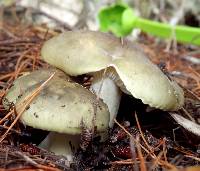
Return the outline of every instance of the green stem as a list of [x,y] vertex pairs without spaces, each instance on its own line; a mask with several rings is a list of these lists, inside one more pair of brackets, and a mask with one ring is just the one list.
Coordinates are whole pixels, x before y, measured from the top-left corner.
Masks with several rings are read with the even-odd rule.
[[101,31],[112,31],[115,35],[120,37],[128,34],[135,28],[139,28],[144,32],[163,38],[172,38],[174,37],[178,42],[194,44],[195,45],[199,45],[200,47],[200,28],[193,27],[187,26],[183,26],[179,25],[173,26],[169,24],[165,23],[158,22],[142,18],[139,17],[135,15],[134,10],[127,5],[125,4],[115,4],[115,5],[105,8],[100,11],[98,16],[100,21],[100,27]]
[[134,27],[139,28],[143,31],[150,34],[164,38],[170,38],[173,34],[173,30],[176,37],[176,40],[179,42],[195,44],[196,45],[200,45],[200,28],[196,28],[187,26],[172,26],[168,24],[156,22],[141,18],[137,18],[133,23]]

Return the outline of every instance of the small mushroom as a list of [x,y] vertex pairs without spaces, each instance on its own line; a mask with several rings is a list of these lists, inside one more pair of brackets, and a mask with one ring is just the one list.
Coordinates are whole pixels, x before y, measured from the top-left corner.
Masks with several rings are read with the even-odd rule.
[[[75,76],[83,74],[92,74],[94,77],[94,81],[92,82],[91,89],[94,89],[95,93],[101,97],[108,106],[110,113],[110,126],[113,126],[113,120],[116,116],[120,99],[120,93],[117,87],[119,87],[123,91],[130,94],[136,98],[141,99],[144,103],[156,108],[173,111],[181,108],[184,102],[184,95],[183,90],[179,87],[177,83],[167,77],[157,66],[152,63],[142,51],[140,46],[135,43],[125,40],[123,42],[119,39],[109,34],[99,32],[87,31],[68,31],[50,39],[43,45],[41,53],[42,55],[42,59],[54,66],[62,70],[71,76]],[[102,80],[104,81],[102,86]],[[99,95],[99,89],[101,90]]]
[[[23,113],[20,119],[25,124],[32,127],[48,131],[52,131],[42,144],[44,146],[49,150],[57,154],[61,154],[66,156],[68,160],[72,160],[72,152],[70,147],[69,142],[76,147],[80,141],[80,136],[82,129],[82,122],[84,126],[90,130],[93,129],[95,123],[96,131],[98,135],[105,136],[107,132],[109,121],[109,112],[106,104],[103,103],[102,100],[98,100],[98,103],[95,95],[80,85],[72,81],[66,74],[61,71],[51,69],[49,70],[41,70],[35,71],[25,76],[20,77],[14,81],[14,85],[12,86],[3,100],[4,107],[8,109],[10,103],[14,103],[16,106],[22,102],[29,95],[46,80],[50,77],[53,72],[56,72],[54,76],[44,87],[39,94],[34,99],[30,104],[29,108]],[[94,122],[94,114],[95,116],[95,121],[97,122]]]

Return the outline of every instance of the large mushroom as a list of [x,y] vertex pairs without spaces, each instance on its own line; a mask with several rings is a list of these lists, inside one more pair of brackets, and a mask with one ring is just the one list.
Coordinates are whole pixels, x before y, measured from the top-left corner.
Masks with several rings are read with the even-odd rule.
[[152,63],[142,51],[140,46],[135,43],[134,44],[129,41],[125,40],[122,43],[121,39],[115,37],[109,34],[99,32],[87,31],[68,31],[57,36],[47,41],[42,48],[41,55],[42,53],[42,59],[54,66],[62,70],[71,76],[75,76],[83,74],[91,74],[94,78],[91,87],[97,95],[99,95],[108,106],[110,113],[110,126],[113,126],[113,118],[115,118],[117,113],[120,99],[120,94],[118,87],[123,91],[130,94],[136,98],[141,99],[144,103],[156,108],[173,111],[181,108],[184,102],[184,95],[183,90],[179,87],[177,83],[167,77],[157,66]]
[[61,71],[53,69],[49,69],[47,70],[41,70],[35,71],[27,75],[20,77],[14,81],[14,85],[12,86],[3,100],[4,107],[8,109],[10,103],[14,103],[16,107],[29,95],[39,86],[46,80],[50,77],[52,73],[56,72],[54,76],[45,86],[41,91],[39,95],[32,101],[29,107],[22,115],[20,119],[25,124],[32,127],[48,131],[52,131],[44,141],[42,144],[47,149],[57,154],[61,154],[66,156],[71,162],[72,158],[72,153],[70,143],[75,147],[79,145],[80,140],[80,136],[82,128],[82,123],[87,129],[92,130],[94,125],[98,135],[105,136],[107,132],[109,120],[109,114],[108,110],[107,105],[102,102],[102,100],[97,100],[95,95],[80,85],[72,81],[66,74]]

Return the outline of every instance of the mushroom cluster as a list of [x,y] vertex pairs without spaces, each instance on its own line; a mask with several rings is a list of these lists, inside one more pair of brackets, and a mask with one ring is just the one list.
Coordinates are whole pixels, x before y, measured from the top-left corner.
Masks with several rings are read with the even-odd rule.
[[94,91],[98,95],[99,95],[108,106],[110,113],[110,126],[113,126],[113,120],[116,116],[120,101],[120,93],[119,88],[124,92],[130,94],[134,97],[142,100],[144,104],[148,104],[152,107],[158,108],[164,110],[168,110],[172,111],[177,110],[182,107],[184,100],[183,90],[179,87],[177,83],[170,79],[154,64],[153,64],[143,52],[140,46],[135,43],[125,40],[122,43],[121,39],[115,37],[109,34],[105,33],[90,31],[68,31],[57,36],[47,41],[44,45],[41,52],[42,58],[44,60],[50,64],[62,70],[66,73],[72,76],[77,76],[83,74],[91,74],[94,78],[90,89]]
[[51,151],[61,155],[65,155],[70,162],[72,159],[72,153],[70,144],[76,147],[78,147],[80,140],[80,136],[82,128],[82,123],[89,130],[93,129],[93,124],[94,114],[95,112],[95,125],[97,134],[104,138],[107,132],[109,120],[109,114],[107,106],[100,100],[96,103],[97,100],[95,95],[80,85],[72,81],[66,74],[59,70],[51,69],[44,70],[40,70],[34,71],[28,75],[22,76],[15,80],[13,85],[5,97],[3,101],[4,106],[7,110],[11,102],[15,104],[17,109],[18,104],[22,103],[26,97],[32,93],[39,86],[51,76],[55,71],[55,74],[52,79],[48,82],[37,97],[32,101],[30,105],[20,118],[23,123],[34,128],[50,131],[51,132],[42,144]]
[[[72,153],[69,144],[69,140],[74,145],[79,141],[81,129],[80,127],[82,122],[90,129],[94,126],[92,121],[95,114],[95,125],[97,128],[97,133],[103,137],[106,133],[109,126],[112,127],[119,108],[120,100],[122,92],[129,94],[143,101],[143,103],[156,108],[173,111],[181,108],[184,102],[183,90],[179,87],[177,83],[171,80],[155,65],[149,60],[138,45],[125,40],[122,43],[120,39],[105,33],[89,31],[68,31],[50,39],[44,44],[41,51],[42,59],[48,63],[61,70],[56,70],[55,76],[47,84],[30,105],[30,108],[23,113],[21,120],[26,124],[32,127],[52,131],[42,144],[43,147],[58,154],[65,154],[72,161]],[[7,102],[12,102],[17,105],[38,86],[42,84],[50,75],[55,69],[35,71],[28,75],[20,77],[14,82],[14,86],[10,89],[4,99],[4,106],[8,108]],[[89,74],[93,76],[93,80],[89,91],[80,85],[72,81],[66,74],[72,76],[76,76],[84,74]]]

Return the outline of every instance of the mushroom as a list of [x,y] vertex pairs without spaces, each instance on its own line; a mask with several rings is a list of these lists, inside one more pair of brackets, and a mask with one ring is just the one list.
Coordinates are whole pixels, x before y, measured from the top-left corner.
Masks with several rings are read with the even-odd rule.
[[68,31],[52,38],[44,44],[41,51],[42,59],[52,65],[62,70],[66,73],[72,76],[75,76],[83,74],[92,74],[94,78],[91,87],[97,95],[99,95],[108,106],[110,113],[110,126],[113,126],[113,118],[115,118],[118,110],[120,98],[120,94],[118,87],[124,92],[130,94],[136,98],[141,99],[143,103],[159,109],[172,111],[180,109],[184,102],[184,95],[183,90],[179,87],[177,83],[170,79],[154,64],[149,60],[142,50],[140,46],[127,40],[121,41],[122,40],[106,33],[90,31]]
[[[20,77],[14,81],[14,85],[10,88],[6,96],[4,97],[3,102],[4,107],[8,109],[10,103],[14,103],[16,107],[18,105],[39,86],[46,80],[50,77],[52,73],[56,72],[54,76],[45,86],[41,91],[39,95],[32,101],[29,107],[22,115],[20,119],[23,123],[34,128],[42,129],[43,130],[52,131],[47,137],[42,144],[47,149],[58,154],[65,155],[70,162],[72,159],[72,152],[69,142],[75,147],[79,145],[80,140],[80,136],[82,129],[82,123],[87,129],[92,130],[95,123],[95,124],[97,135],[99,135],[103,138],[105,138],[107,131],[109,123],[109,112],[106,104],[103,103],[102,100],[98,100],[98,104],[94,94],[80,85],[74,82],[63,72],[58,70],[52,69],[41,70],[35,71],[25,76]],[[94,114],[95,116],[95,122],[94,121]]]

